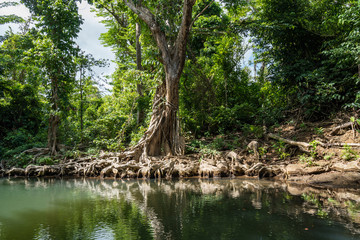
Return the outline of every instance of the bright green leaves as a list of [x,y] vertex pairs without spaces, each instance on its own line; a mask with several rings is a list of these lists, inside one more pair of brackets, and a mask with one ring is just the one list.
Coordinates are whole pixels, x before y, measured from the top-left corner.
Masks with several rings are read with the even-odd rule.
[[18,16],[14,15],[9,15],[5,16],[0,16],[0,25],[2,25],[8,23],[23,23],[24,21],[24,19]]
[[28,51],[28,56],[34,56],[34,64],[43,71],[45,81],[43,82],[47,96],[49,105],[47,111],[49,119],[48,142],[48,146],[51,151],[51,155],[56,155],[58,148],[58,126],[65,117],[70,104],[70,95],[74,88],[75,83],[76,69],[75,57],[80,52],[74,41],[78,34],[82,23],[82,19],[78,12],[76,1],[70,0],[23,0],[22,2],[27,6],[34,17],[39,34],[33,41],[34,47]]
[[[254,16],[254,23],[250,28],[258,49],[257,54],[258,61],[267,61],[269,72],[268,78],[290,92],[296,92],[296,98],[292,98],[288,106],[300,104],[304,113],[309,117],[320,117],[329,111],[337,109],[347,103],[353,101],[355,92],[359,89],[353,77],[357,72],[357,63],[356,56],[358,56],[356,40],[359,36],[354,28],[358,12],[352,1],[347,0],[335,1],[328,0],[308,1],[261,0],[258,7],[259,11]],[[355,37],[351,41],[351,36]]]
[[[197,20],[194,24],[188,50],[189,58],[187,62],[181,82],[180,101],[180,115],[186,131],[196,136],[200,136],[205,133],[212,134],[224,133],[240,129],[244,123],[253,121],[256,110],[256,100],[257,96],[256,89],[250,81],[250,77],[248,72],[241,65],[245,51],[243,47],[243,38],[233,26],[237,24],[238,18],[225,12],[220,4],[214,2],[208,8]],[[195,16],[199,13],[207,6],[210,1],[199,1],[197,6]]]
[[174,41],[177,35],[181,21],[182,16],[182,12],[183,0],[171,0],[173,1],[165,0],[159,0],[155,1],[143,1],[143,5],[149,8],[154,15],[156,20],[160,25],[162,30],[170,41]]
[[[97,61],[90,56],[81,53],[75,42],[82,20],[77,10],[76,1],[59,0],[53,1],[43,1],[27,0],[23,3],[27,5],[35,18],[31,21],[35,24],[23,29],[22,34],[15,34],[8,32],[5,39],[2,43],[0,49],[0,138],[9,140],[0,142],[0,155],[7,151],[6,159],[14,156],[29,147],[36,146],[32,142],[42,141],[41,147],[45,146],[47,130],[53,126],[57,136],[52,136],[63,143],[73,145],[80,143],[81,139],[80,122],[84,124],[85,140],[92,142],[95,135],[89,132],[94,119],[87,114],[87,109],[92,107],[96,109],[102,104],[101,95],[92,78],[90,70],[93,66],[105,65],[102,61]],[[76,76],[81,67],[82,75],[81,82],[77,81]],[[21,136],[26,136],[26,140],[17,141]],[[81,111],[84,121],[79,121]]]
[[82,24],[83,20],[79,14],[77,8],[76,1],[70,0],[46,0],[42,1],[30,0],[23,0],[24,3],[37,18],[38,22],[37,26],[40,28],[43,33],[50,37],[56,46],[63,51],[71,51],[73,48],[74,40],[80,30],[80,25]]

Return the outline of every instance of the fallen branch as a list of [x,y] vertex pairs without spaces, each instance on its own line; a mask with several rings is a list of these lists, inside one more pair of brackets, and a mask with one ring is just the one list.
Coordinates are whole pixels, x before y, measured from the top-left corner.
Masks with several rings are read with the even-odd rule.
[[[293,140],[286,139],[274,134],[270,133],[268,135],[269,139],[270,138],[285,142],[286,143],[295,146],[299,147],[300,149],[301,150],[305,152],[309,152],[309,148],[312,146],[308,143],[304,142],[291,141]],[[360,143],[325,143],[318,141],[317,140],[317,144],[325,148],[334,147],[343,147],[347,146],[356,148],[360,148]]]
[[[270,138],[278,140],[286,143],[292,145],[299,147],[299,149],[305,152],[309,152],[310,144],[305,142],[300,142],[294,141],[280,137],[280,136],[270,133],[268,135],[269,139]],[[321,143],[320,144],[321,146]]]
[[345,123],[336,127],[334,127],[330,133],[330,135],[332,135],[336,134],[339,130],[344,129],[350,127],[351,127],[353,126],[353,122],[349,122]]
[[351,147],[360,148],[360,143],[331,143],[327,144],[324,144],[325,147],[343,147],[347,146]]

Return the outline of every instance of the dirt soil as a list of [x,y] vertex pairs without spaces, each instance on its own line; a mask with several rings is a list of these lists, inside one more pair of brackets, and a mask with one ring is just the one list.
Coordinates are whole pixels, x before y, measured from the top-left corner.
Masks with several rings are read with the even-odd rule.
[[263,146],[267,146],[270,150],[262,160],[271,164],[281,163],[286,165],[282,178],[286,181],[301,184],[323,187],[343,187],[360,188],[360,165],[359,161],[360,157],[360,139],[359,126],[355,123],[349,122],[333,121],[331,122],[301,123],[297,124],[288,123],[274,128],[273,132],[282,138],[291,140],[297,143],[306,143],[310,145],[306,151],[301,150],[299,147],[291,144],[285,144],[284,152],[286,161],[281,162],[279,151],[279,147],[271,140],[262,142]]

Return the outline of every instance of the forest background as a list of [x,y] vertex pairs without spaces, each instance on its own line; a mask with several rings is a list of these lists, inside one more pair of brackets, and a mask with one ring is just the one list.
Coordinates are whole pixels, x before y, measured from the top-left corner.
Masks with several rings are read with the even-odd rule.
[[[204,151],[210,152],[242,147],[238,135],[262,138],[265,130],[285,121],[316,121],[330,118],[340,111],[352,112],[356,119],[360,104],[360,26],[360,1],[296,0],[199,1],[193,6],[191,28],[187,41],[185,64],[179,83],[178,119],[181,135],[185,137],[186,145],[185,153]],[[158,47],[147,25],[121,1],[95,1],[93,5],[108,30],[101,37],[102,42],[116,53],[116,70],[110,77],[112,92],[103,95],[92,69],[96,66],[104,66],[106,62],[83,52],[75,43],[83,21],[78,12],[76,1],[66,0],[47,1],[22,0],[32,14],[31,19],[25,20],[15,15],[0,16],[0,24],[14,22],[21,25],[21,31],[17,33],[10,31],[0,35],[0,157],[3,165],[23,167],[34,161],[34,156],[24,153],[27,149],[49,147],[49,154],[35,158],[36,164],[53,164],[64,158],[84,154],[97,154],[101,151],[122,151],[136,145],[144,135],[150,123],[154,111],[152,107],[157,88],[164,80],[166,75]],[[175,39],[179,31],[183,1],[158,0],[144,3],[152,12],[168,39]],[[241,64],[248,48],[254,48],[254,71]],[[5,8],[16,3],[2,2],[0,7]]]

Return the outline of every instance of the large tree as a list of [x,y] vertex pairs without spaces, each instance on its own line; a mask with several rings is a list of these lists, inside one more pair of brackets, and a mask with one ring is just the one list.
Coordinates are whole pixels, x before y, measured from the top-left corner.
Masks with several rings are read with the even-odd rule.
[[[177,18],[178,15],[167,17],[164,13],[161,19],[151,11],[160,9],[165,12],[165,5],[161,7],[156,7],[158,3],[141,3],[140,1],[124,0],[123,3],[141,19],[148,27],[159,51],[159,59],[163,65],[165,75],[163,81],[157,88],[153,103],[153,110],[152,115],[148,129],[143,137],[135,147],[131,153],[135,158],[144,157],[151,155],[180,155],[184,153],[184,143],[181,139],[179,122],[177,116],[179,105],[179,81],[185,64],[186,54],[186,45],[189,34],[192,21],[192,10],[196,0],[173,1],[169,2],[168,9],[175,10],[180,10],[182,14],[181,18]],[[166,31],[172,27],[171,31]]]
[[[156,91],[153,102],[152,111],[152,116],[148,128],[143,137],[130,153],[137,159],[142,157],[160,155],[180,155],[184,153],[184,142],[180,134],[180,126],[178,118],[179,102],[179,84],[187,56],[187,43],[190,33],[195,21],[199,19],[209,7],[214,5],[215,0],[201,1],[198,5],[196,11],[193,10],[196,0],[158,1],[135,1],[131,0],[115,1],[104,1],[98,0],[96,5],[101,9],[105,9],[118,24],[120,26],[128,25],[130,20],[147,25],[143,30],[143,35],[147,34],[152,36],[154,46],[158,49],[157,59],[163,64],[163,77]],[[242,1],[227,1],[226,6],[231,7],[239,5]],[[119,45],[128,45],[131,41],[125,41],[123,36]],[[133,12],[123,10],[125,6]],[[139,57],[136,62],[139,70]],[[142,39],[149,42],[145,35]],[[121,47],[126,50],[127,48]]]

